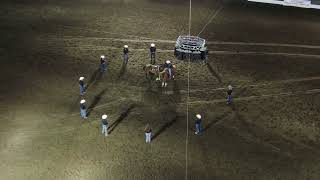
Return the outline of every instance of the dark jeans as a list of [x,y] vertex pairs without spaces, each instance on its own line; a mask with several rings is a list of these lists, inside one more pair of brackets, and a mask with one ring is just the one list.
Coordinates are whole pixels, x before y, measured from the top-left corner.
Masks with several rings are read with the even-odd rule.
[[123,61],[126,65],[128,62],[128,54],[124,54],[123,57]]
[[151,64],[155,64],[155,53],[151,53],[150,55],[151,59],[150,63],[151,61]]
[[230,104],[231,104],[232,100],[232,95],[228,95],[227,98],[227,103]]
[[196,131],[197,133],[201,133],[201,123],[196,123]]
[[100,72],[102,73],[106,71],[107,65],[105,64],[100,64]]

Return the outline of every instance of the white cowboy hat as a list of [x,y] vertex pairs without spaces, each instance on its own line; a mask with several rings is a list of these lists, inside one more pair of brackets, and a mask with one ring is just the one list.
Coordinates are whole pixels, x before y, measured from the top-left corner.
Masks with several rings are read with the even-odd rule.
[[232,86],[230,84],[228,87],[229,90],[232,90]]
[[199,119],[201,119],[201,115],[199,114],[198,114],[195,116]]
[[80,77],[79,79],[80,81],[84,80],[84,77]]
[[86,101],[84,99],[80,101],[80,104],[84,104]]
[[166,64],[170,64],[171,63],[168,59],[166,62]]
[[101,55],[101,58],[104,59],[106,57],[103,55]]
[[124,48],[128,48],[128,45],[124,45]]
[[153,43],[152,42],[151,47],[155,47],[155,44]]
[[107,115],[105,113],[103,116],[102,114],[102,119],[107,119]]

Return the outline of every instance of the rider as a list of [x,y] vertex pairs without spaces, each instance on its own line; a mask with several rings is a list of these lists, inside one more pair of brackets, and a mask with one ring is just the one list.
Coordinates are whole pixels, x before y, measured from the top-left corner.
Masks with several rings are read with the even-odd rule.
[[174,78],[174,75],[172,75],[173,67],[173,66],[169,60],[166,61],[164,66],[166,67],[164,68],[167,68],[169,72],[169,75],[170,79]]

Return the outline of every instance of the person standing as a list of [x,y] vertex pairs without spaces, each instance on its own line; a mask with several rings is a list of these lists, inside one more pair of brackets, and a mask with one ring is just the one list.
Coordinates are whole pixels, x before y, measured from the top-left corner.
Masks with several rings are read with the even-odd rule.
[[154,65],[155,63],[155,58],[156,48],[154,43],[152,43],[150,47],[150,56],[151,60],[150,63]]
[[168,69],[169,75],[169,79],[173,79],[174,77],[172,70],[173,72],[173,64],[172,66],[171,61],[167,60],[165,63],[165,66],[164,67]]
[[105,134],[105,136],[108,136],[108,125],[107,116],[108,115],[104,114],[102,116],[102,134]]
[[233,90],[231,89],[233,89],[231,85],[228,86],[227,95],[227,103],[228,105],[232,103],[232,94]]
[[103,55],[101,55],[100,58],[100,72],[103,73],[106,71],[107,65],[107,61],[105,56]]
[[201,133],[201,125],[202,121],[201,116],[202,115],[198,114],[197,113],[195,122],[196,128],[196,130],[195,134],[197,135]]
[[87,119],[87,112],[85,104],[86,101],[83,99],[80,101],[80,116],[85,119]]
[[125,65],[128,63],[128,56],[129,50],[128,49],[128,45],[124,45],[123,52],[123,61]]
[[84,82],[84,77],[80,77],[79,80],[80,91],[80,95],[83,96],[86,92],[86,90]]
[[149,124],[147,124],[147,127],[146,125],[145,129],[146,143],[151,143],[152,130]]

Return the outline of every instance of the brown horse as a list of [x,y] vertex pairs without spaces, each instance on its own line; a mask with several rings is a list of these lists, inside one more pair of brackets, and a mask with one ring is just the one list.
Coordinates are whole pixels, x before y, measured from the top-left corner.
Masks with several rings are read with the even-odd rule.
[[[167,82],[168,80],[169,82],[170,78],[169,69],[168,68],[164,68],[163,71],[162,70],[159,74],[159,76],[162,82],[162,87],[166,87],[167,86]],[[173,65],[172,73],[172,77],[171,79],[174,80],[174,77],[176,73],[176,65]]]
[[149,79],[153,76],[157,76],[156,80],[160,80],[160,78],[158,79],[159,74],[160,70],[160,66],[156,65],[148,64],[146,64],[143,68],[144,71],[147,79]]

